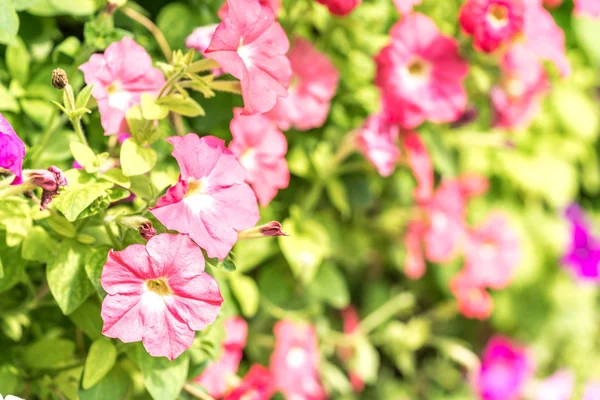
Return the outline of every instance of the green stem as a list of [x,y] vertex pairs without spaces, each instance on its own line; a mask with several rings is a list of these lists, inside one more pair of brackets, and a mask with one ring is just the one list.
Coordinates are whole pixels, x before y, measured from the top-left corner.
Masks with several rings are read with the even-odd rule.
[[36,188],[36,186],[31,184],[20,184],[22,185],[17,185],[11,186],[6,189],[0,191],[0,199],[5,198],[12,196],[21,194],[29,190]]
[[403,292],[391,298],[361,321],[360,326],[359,326],[362,333],[366,335],[397,314],[410,309],[415,305],[415,299],[414,295],[408,292]]
[[71,122],[77,135],[78,135],[79,139],[84,145],[88,144],[84,133],[82,129],[81,122],[81,118],[75,118],[77,119],[71,120]]
[[305,211],[309,212],[313,210],[317,203],[320,199],[322,192],[325,186],[324,182],[322,180],[318,180],[318,181],[314,183],[310,191],[307,196],[305,201],[304,206]]
[[120,250],[120,243],[113,231],[111,225],[111,221],[107,221],[106,218],[104,210],[100,215],[103,223],[103,225],[112,243],[115,250]]
[[32,154],[31,159],[35,162],[39,159],[40,153],[47,149],[53,134],[62,126],[64,125],[68,118],[65,114],[61,114],[59,118],[56,118],[59,113],[54,113],[52,118],[47,128],[42,135],[40,142],[35,146],[35,150]]

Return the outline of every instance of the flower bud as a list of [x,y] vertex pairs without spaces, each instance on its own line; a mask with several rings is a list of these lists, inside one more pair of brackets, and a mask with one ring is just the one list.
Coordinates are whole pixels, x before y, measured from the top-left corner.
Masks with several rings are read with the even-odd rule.
[[60,188],[68,185],[67,179],[61,170],[55,166],[51,166],[46,170],[34,170],[28,171],[24,174],[27,178],[27,184],[42,188],[43,190],[40,208],[43,211],[51,201],[54,196],[58,194]]
[[153,227],[151,222],[150,221],[146,221],[139,226],[138,231],[141,237],[146,240],[149,240],[156,235],[156,231]]
[[281,230],[281,222],[273,221],[266,224],[256,227],[238,232],[238,240],[253,239],[265,237],[289,236]]
[[66,72],[62,69],[58,68],[53,70],[52,75],[52,86],[57,89],[62,90],[69,84]]

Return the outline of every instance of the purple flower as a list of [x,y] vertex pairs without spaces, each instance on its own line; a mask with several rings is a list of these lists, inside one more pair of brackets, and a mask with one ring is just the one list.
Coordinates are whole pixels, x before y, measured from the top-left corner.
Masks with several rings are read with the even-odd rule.
[[527,355],[525,349],[520,347],[513,343],[507,338],[500,336],[496,336],[491,338],[486,347],[483,354],[479,376],[477,377],[476,388],[479,393],[481,398],[485,400],[509,400],[518,399],[523,389],[526,382],[533,374],[533,364]]
[[6,169],[12,172],[15,176],[12,185],[22,184],[22,166],[26,151],[23,141],[19,138],[10,124],[0,112],[0,168]]
[[590,228],[589,223],[580,207],[574,203],[566,209],[565,215],[571,226],[571,240],[568,251],[564,256],[562,262],[568,268],[580,279],[586,281],[600,281],[600,240],[593,235]]

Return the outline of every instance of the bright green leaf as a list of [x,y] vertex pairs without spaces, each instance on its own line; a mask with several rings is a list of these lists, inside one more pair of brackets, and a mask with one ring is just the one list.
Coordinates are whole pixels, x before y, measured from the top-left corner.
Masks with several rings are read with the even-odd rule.
[[131,184],[130,178],[124,175],[121,169],[117,168],[113,168],[105,172],[101,176],[101,178],[120,186],[126,188],[130,188]]
[[323,300],[333,307],[339,309],[345,308],[350,303],[350,294],[344,276],[332,262],[326,262],[321,265],[317,274],[310,284],[309,289],[314,296]]
[[120,158],[122,171],[125,176],[132,176],[144,174],[149,171],[155,166],[157,159],[157,155],[155,150],[151,148],[141,146],[130,138],[122,144]]
[[231,289],[239,304],[243,315],[248,318],[252,318],[258,310],[260,298],[260,294],[256,282],[250,277],[239,274],[232,274],[229,280]]
[[87,390],[83,389],[80,389],[78,395],[80,400],[96,400],[119,399],[124,399],[130,384],[129,374],[118,365],[113,368],[95,385]]
[[141,101],[142,115],[144,119],[151,120],[157,120],[162,119],[167,117],[169,110],[166,106],[162,106],[157,103],[154,97],[147,93],[143,93],[141,96]]
[[188,117],[204,116],[206,114],[202,108],[195,100],[190,97],[185,97],[181,95],[177,94],[173,94],[168,96],[161,98],[157,100],[157,104],[162,105],[166,107],[171,111],[182,115]]
[[186,353],[181,355],[173,361],[169,361],[166,357],[151,357],[141,345],[136,346],[136,359],[143,376],[146,388],[154,400],[174,400],[178,398],[188,375],[189,359]]
[[88,85],[81,89],[81,90],[78,94],[75,101],[75,108],[77,109],[81,108],[86,107],[89,101],[92,92],[93,86],[94,85]]
[[26,260],[33,261],[46,262],[51,258],[55,251],[57,243],[41,226],[34,226],[29,231],[27,236],[23,242],[21,250],[22,257]]
[[6,111],[17,112],[20,110],[20,106],[12,94],[8,91],[4,85],[0,84],[0,111]]
[[25,263],[21,256],[19,247],[7,247],[4,241],[4,234],[0,233],[0,262],[3,267],[3,276],[0,280],[0,292],[3,292],[11,288],[23,279],[23,275],[25,266]]
[[103,323],[100,306],[97,302],[90,298],[68,316],[76,326],[84,332],[90,339],[95,340],[103,337],[102,333]]
[[17,13],[12,5],[11,0],[0,0],[0,43],[9,44],[14,43],[19,29],[19,18]]
[[106,338],[102,338],[93,342],[90,347],[86,360],[82,383],[82,388],[87,389],[91,388],[104,378],[108,372],[112,369],[115,364],[117,357],[117,349],[110,339]]
[[101,285],[100,280],[103,268],[106,262],[108,253],[110,248],[106,246],[101,246],[101,247],[94,249],[87,254],[85,262],[85,271],[89,279],[96,290],[103,298],[106,294],[106,293]]
[[47,220],[50,227],[56,232],[65,237],[70,238],[74,238],[76,234],[76,229],[72,223],[62,216],[57,214],[52,214]]
[[72,154],[76,161],[90,173],[97,172],[97,170],[88,170],[88,168],[95,169],[94,166],[96,159],[96,155],[92,149],[86,145],[79,142],[71,142],[69,146]]
[[64,339],[44,338],[27,346],[24,351],[21,360],[27,367],[41,369],[46,369],[59,368],[66,363],[73,359],[75,350],[75,343],[69,340]]
[[92,176],[81,170],[68,170],[66,174],[70,185],[62,189],[61,194],[54,199],[52,204],[65,215],[70,222],[75,221],[81,213],[97,199],[105,194],[106,190],[113,186],[112,182],[98,181]]

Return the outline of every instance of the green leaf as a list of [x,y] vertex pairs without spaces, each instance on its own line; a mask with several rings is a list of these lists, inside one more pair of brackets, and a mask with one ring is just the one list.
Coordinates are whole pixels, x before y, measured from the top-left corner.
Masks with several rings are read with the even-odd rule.
[[23,111],[34,123],[43,128],[45,128],[49,125],[54,114],[58,112],[54,106],[46,100],[34,99],[20,99],[21,108]]
[[131,132],[132,136],[136,141],[140,142],[143,140],[142,136],[144,132],[143,131],[146,121],[143,119],[141,106],[137,105],[134,105],[127,111],[126,116],[126,120]]
[[136,143],[133,139],[129,138],[122,144],[120,156],[121,166],[124,176],[132,176],[144,174],[149,171],[155,166],[157,159],[157,155],[154,149],[147,147],[143,147]]
[[127,393],[128,388],[130,384],[130,379],[128,373],[117,364],[109,373],[104,376],[102,380],[92,387],[86,390],[81,388],[79,391],[79,400],[96,400],[119,399],[124,399]]
[[321,265],[317,274],[314,279],[310,284],[308,289],[315,297],[323,300],[334,308],[341,309],[347,307],[350,301],[350,296],[346,281],[343,275],[333,262],[326,262]]
[[576,18],[572,18],[573,29],[581,46],[586,52],[590,58],[596,65],[600,65],[600,45],[597,39],[600,35],[600,20],[593,18],[590,16],[577,16]]
[[350,203],[349,203],[347,194],[346,189],[341,180],[334,178],[330,178],[327,182],[326,188],[329,198],[331,202],[337,210],[341,213],[343,217],[348,217],[351,213]]
[[331,388],[332,390],[341,394],[348,394],[352,392],[352,387],[350,382],[345,373],[339,368],[334,364],[324,360],[320,362],[320,366],[319,371],[325,385],[327,387]]
[[21,258],[20,249],[17,247],[7,247],[4,241],[4,234],[0,234],[0,263],[3,267],[3,276],[0,280],[0,293],[8,290],[11,288],[23,279],[25,264],[24,260]]
[[96,172],[99,170],[95,167],[96,155],[92,149],[86,145],[79,142],[71,142],[69,146],[72,154],[76,161],[90,173]]
[[[59,58],[61,54],[65,55],[70,58],[75,58],[81,46],[81,43],[77,37],[71,36],[64,40],[57,46],[55,48],[52,54],[52,60],[55,65],[59,62]],[[76,107],[76,108],[83,107],[88,103],[86,103]]]
[[236,255],[236,267],[239,272],[247,272],[260,265],[278,252],[276,240],[243,240],[237,242],[233,251]]
[[131,177],[131,186],[130,190],[137,196],[143,199],[148,200],[152,200],[154,196],[154,187],[151,182],[149,177],[146,175],[140,175]]
[[18,246],[27,235],[29,230],[32,226],[32,221],[30,209],[25,199],[17,197],[12,197],[0,200],[0,227],[4,227],[6,231],[6,244],[10,247]]
[[102,338],[93,342],[90,347],[86,360],[82,383],[82,389],[88,389],[94,386],[103,379],[106,375],[112,369],[116,362],[117,356],[117,349],[110,339]]
[[10,0],[0,0],[0,43],[9,44],[14,43],[19,29],[19,19],[18,15],[13,6]]
[[103,323],[101,316],[101,310],[99,304],[90,298],[68,316],[76,326],[84,332],[90,339],[95,340],[103,337],[102,333]]
[[203,117],[205,113],[201,106],[193,99],[190,97],[185,97],[179,94],[173,94],[168,96],[158,99],[156,103],[167,107],[171,111],[187,117],[194,117],[202,115]]
[[14,7],[16,11],[23,11],[30,7],[36,3],[40,2],[42,0],[12,0],[12,4]]
[[75,343],[69,340],[64,339],[44,338],[27,346],[24,351],[21,360],[27,367],[38,369],[46,369],[59,368],[73,359],[75,350]]
[[224,260],[217,263],[216,268],[224,270],[228,272],[232,272],[236,270],[236,265],[230,255],[228,255]]
[[166,106],[159,105],[154,97],[147,93],[143,93],[141,96],[141,101],[142,115],[144,119],[151,120],[157,120],[162,119],[167,117],[169,110]]
[[85,271],[88,277],[95,289],[102,297],[106,296],[106,292],[101,285],[100,280],[103,268],[105,264],[107,259],[108,253],[110,249],[108,246],[101,246],[101,247],[94,249],[87,254],[85,262]]
[[75,102],[75,108],[77,109],[81,108],[86,107],[89,101],[92,92],[93,86],[94,85],[88,85],[81,89],[81,90],[77,96]]
[[143,376],[144,384],[146,388],[154,400],[174,400],[178,398],[187,378],[189,365],[189,359],[187,354],[183,354],[173,361],[170,361],[163,357],[153,357],[148,354],[141,344],[138,344],[136,348],[136,359]]
[[5,393],[16,393],[20,383],[19,372],[17,368],[12,365],[8,364],[0,365],[0,386]]
[[96,242],[96,238],[93,236],[85,234],[77,234],[76,239],[79,243],[86,244],[93,244]]
[[50,260],[47,266],[47,278],[49,287],[62,312],[67,315],[76,309],[95,291],[87,276],[85,270],[85,257],[88,251],[89,247],[72,240],[66,240],[57,247],[56,256]]
[[356,340],[353,357],[350,363],[351,365],[350,370],[355,371],[360,378],[366,383],[375,383],[377,379],[380,361],[379,354],[373,345],[364,336],[359,336]]
[[131,184],[130,178],[124,175],[121,169],[117,168],[113,168],[105,172],[101,175],[101,179],[104,179],[117,185],[121,186],[125,188],[130,188]]
[[47,262],[53,255],[55,251],[57,243],[46,231],[46,230],[39,226],[33,226],[30,230],[22,245],[21,252],[23,259],[31,261]]
[[65,237],[70,238],[74,238],[76,235],[76,229],[74,225],[62,216],[57,214],[52,214],[47,220],[50,227],[56,232]]
[[229,280],[231,289],[239,304],[242,312],[245,317],[250,318],[254,316],[258,310],[260,298],[260,295],[258,287],[255,281],[250,277],[239,274],[232,274]]
[[577,89],[563,85],[553,88],[551,99],[556,113],[567,130],[576,134],[587,140],[592,140],[597,136],[600,129],[600,120],[597,104]]
[[12,94],[8,91],[4,85],[0,84],[0,111],[4,111],[19,112],[20,108],[18,103]]
[[81,170],[70,170],[66,172],[69,183],[69,185],[61,191],[61,194],[54,199],[52,204],[65,215],[66,219],[72,222],[76,220],[80,214],[98,198],[105,195],[106,190],[113,186],[112,182],[98,181],[92,176]]

